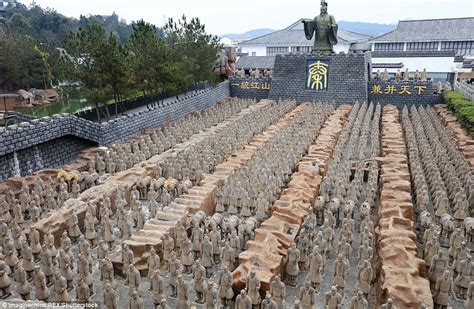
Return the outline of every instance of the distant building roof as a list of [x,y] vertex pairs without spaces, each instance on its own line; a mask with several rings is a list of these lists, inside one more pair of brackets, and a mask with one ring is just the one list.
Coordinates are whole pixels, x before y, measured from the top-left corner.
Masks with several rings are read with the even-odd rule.
[[371,54],[372,58],[407,58],[407,57],[411,58],[424,57],[446,57],[455,59],[455,51],[372,51]]
[[275,56],[244,56],[239,58],[235,66],[239,69],[252,69],[256,68],[263,69],[273,69],[275,60]]
[[463,68],[469,69],[470,68],[474,68],[474,59],[466,59],[463,63]]
[[[273,32],[256,38],[241,42],[240,45],[251,44],[258,44],[270,46],[313,46],[313,40],[306,40],[302,21],[310,21],[310,19],[301,19],[284,29]],[[351,43],[368,41],[369,37],[361,34],[356,33],[339,28],[338,31],[338,40]]]
[[426,41],[461,41],[470,40],[474,41],[474,17],[470,17],[466,18],[435,19],[421,20],[413,20],[399,21],[397,29],[370,40],[370,42],[403,42]]
[[360,51],[370,51],[372,47],[372,44],[364,42],[360,43],[352,43],[350,47],[349,51],[355,51],[353,52]]
[[400,69],[404,67],[404,64],[401,62],[397,63],[373,63],[372,66],[373,69],[387,68],[391,68]]

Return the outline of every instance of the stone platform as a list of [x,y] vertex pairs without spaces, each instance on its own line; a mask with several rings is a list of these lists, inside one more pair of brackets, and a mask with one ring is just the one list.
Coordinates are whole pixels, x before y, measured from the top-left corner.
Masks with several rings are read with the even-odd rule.
[[[300,55],[295,54],[277,55],[275,61],[274,71],[269,98],[273,100],[284,99],[294,99],[299,103],[309,101],[334,102],[337,104],[352,104],[356,101],[368,101],[368,82],[370,77],[371,67],[371,58],[370,53],[339,53],[341,54],[321,55]],[[308,63],[320,60],[328,63],[327,74],[327,89],[316,91],[312,89],[307,89],[307,71]]]

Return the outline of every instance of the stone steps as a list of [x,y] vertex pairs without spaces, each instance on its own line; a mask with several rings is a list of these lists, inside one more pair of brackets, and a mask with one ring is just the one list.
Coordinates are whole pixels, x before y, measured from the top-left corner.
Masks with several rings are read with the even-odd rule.
[[[224,162],[215,167],[215,172],[211,174],[205,174],[200,184],[190,189],[188,193],[182,196],[174,201],[175,205],[179,205],[180,209],[175,211],[169,207],[165,208],[163,212],[158,211],[157,218],[166,221],[173,222],[173,226],[171,226],[166,230],[161,229],[160,232],[153,235],[154,239],[148,240],[141,232],[133,233],[130,240],[125,241],[134,252],[136,256],[144,256],[151,246],[155,247],[156,252],[162,252],[161,241],[155,239],[168,232],[172,232],[174,225],[177,221],[183,221],[188,214],[202,211],[209,215],[214,214],[214,197],[220,184],[225,184],[230,176],[232,175],[256,153],[257,149],[261,147],[273,136],[280,130],[288,125],[288,121],[297,114],[303,112],[308,106],[308,104],[302,104],[295,108],[280,119],[276,124],[271,126],[264,132],[258,135],[249,143],[250,147],[246,146]],[[140,235],[135,238],[135,234]],[[186,208],[183,212],[184,206]],[[145,225],[147,227],[148,221]]]
[[266,108],[271,104],[267,101],[251,105],[247,108],[243,109],[235,115],[216,125],[201,131],[201,132],[192,136],[187,140],[162,153],[137,164],[131,168],[108,177],[104,183],[93,187],[81,193],[78,199],[68,199],[59,210],[53,212],[46,218],[39,221],[34,225],[42,235],[48,232],[52,233],[55,237],[56,246],[60,246],[60,241],[63,231],[67,230],[67,224],[69,217],[70,211],[74,211],[79,219],[79,226],[84,233],[83,222],[85,215],[86,207],[84,207],[84,201],[88,201],[97,205],[100,199],[106,196],[110,197],[112,204],[112,209],[115,210],[115,193],[120,186],[124,191],[125,199],[129,204],[131,197],[131,190],[142,179],[148,177],[154,177],[156,168],[158,165],[168,161],[175,153],[183,151],[192,145],[199,143],[224,127],[249,114],[261,109]]

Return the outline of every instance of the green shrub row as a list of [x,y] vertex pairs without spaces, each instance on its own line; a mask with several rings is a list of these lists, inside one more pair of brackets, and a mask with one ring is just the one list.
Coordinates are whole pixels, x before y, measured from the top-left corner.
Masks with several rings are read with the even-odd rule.
[[444,91],[444,100],[450,110],[454,112],[460,122],[466,129],[470,131],[471,134],[474,134],[474,102],[469,99],[459,92],[455,91]]

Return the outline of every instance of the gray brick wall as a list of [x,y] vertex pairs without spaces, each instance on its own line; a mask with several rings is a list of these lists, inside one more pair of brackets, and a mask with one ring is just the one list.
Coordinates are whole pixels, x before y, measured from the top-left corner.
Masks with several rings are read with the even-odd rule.
[[[20,166],[22,176],[27,175],[42,168],[51,168],[63,165],[73,160],[79,151],[92,145],[106,145],[122,141],[148,128],[163,126],[166,122],[173,122],[195,111],[205,109],[230,96],[229,82],[227,81],[216,86],[195,92],[172,102],[161,104],[146,111],[130,114],[105,123],[97,124],[70,114],[55,115],[51,117],[45,117],[10,126],[6,129],[0,126],[0,181],[14,175],[14,152],[16,153]],[[36,157],[42,157],[39,163],[32,159]],[[48,153],[55,153],[50,158]]]
[[[244,78],[229,77],[230,90],[231,96],[234,97],[249,99],[255,99],[259,101],[263,99],[268,99],[269,95],[270,89],[262,89],[262,86],[267,85],[271,85],[272,80],[269,78],[263,78],[255,79],[248,76]],[[256,85],[253,84],[256,83]]]
[[[273,100],[284,99],[294,99],[299,103],[307,101],[336,102],[336,104],[353,103],[356,101],[367,101],[368,97],[368,87],[369,73],[371,70],[371,58],[370,53],[355,53],[312,56],[291,54],[276,56],[275,62],[274,73],[269,98]],[[324,92],[317,92],[306,89],[306,73],[307,61],[312,59],[329,60],[330,62],[329,70],[328,91]]]
[[[400,110],[405,105],[411,106],[412,105],[429,105],[442,104],[444,101],[442,94],[435,94],[436,88],[431,81],[425,82],[420,82],[410,81],[406,82],[386,81],[377,81],[374,80],[370,81],[368,90],[369,94],[369,101],[375,103],[379,103],[382,105],[391,104],[397,106]],[[418,95],[419,88],[414,87],[427,87]],[[400,93],[404,90],[408,91],[412,94]],[[396,89],[394,93],[390,94],[390,89]],[[379,86],[378,90],[373,88]],[[393,86],[395,88],[388,88]],[[381,91],[383,93],[377,93]]]
[[16,175],[19,171],[20,176],[27,176],[32,174],[36,171],[46,168],[56,168],[64,165],[74,160],[81,151],[85,148],[95,146],[94,143],[72,136],[65,136],[60,138],[59,138],[24,149],[0,157],[0,180],[5,180]]

